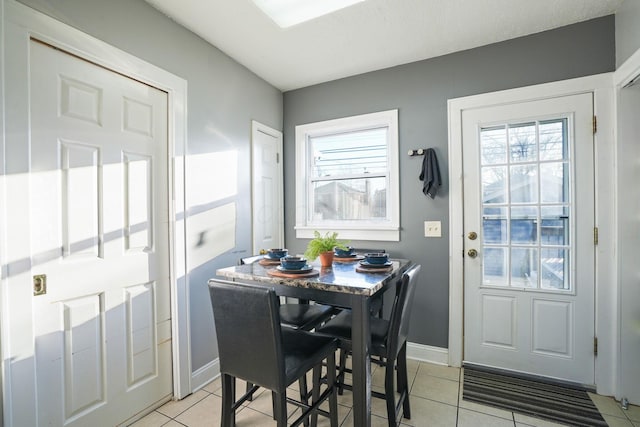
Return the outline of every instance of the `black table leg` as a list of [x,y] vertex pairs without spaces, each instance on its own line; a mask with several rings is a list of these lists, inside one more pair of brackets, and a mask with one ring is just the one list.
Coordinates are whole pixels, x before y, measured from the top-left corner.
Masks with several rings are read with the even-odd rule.
[[371,423],[371,367],[369,361],[371,341],[370,328],[370,307],[369,298],[362,296],[352,295],[352,361],[353,395],[354,427],[369,427]]

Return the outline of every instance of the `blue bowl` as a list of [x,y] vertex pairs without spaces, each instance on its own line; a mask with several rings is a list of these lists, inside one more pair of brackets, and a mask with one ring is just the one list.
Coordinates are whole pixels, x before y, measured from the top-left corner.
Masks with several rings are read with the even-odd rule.
[[307,265],[307,259],[302,257],[292,256],[285,256],[280,259],[281,265],[283,269],[290,270],[299,270],[303,268]]
[[269,249],[268,254],[267,254],[269,258],[274,259],[280,259],[287,256],[288,254],[288,250],[286,249],[279,248],[275,248],[273,249]]
[[342,249],[338,247],[335,247],[334,250],[335,256],[342,257],[346,257],[353,256],[354,254],[354,248],[350,247],[346,247],[346,249]]
[[385,264],[388,260],[388,254],[386,253],[369,253],[365,254],[365,261],[370,264]]

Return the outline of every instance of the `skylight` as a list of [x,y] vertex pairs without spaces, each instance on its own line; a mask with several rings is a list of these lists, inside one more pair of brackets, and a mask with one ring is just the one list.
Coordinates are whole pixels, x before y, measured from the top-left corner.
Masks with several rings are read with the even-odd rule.
[[360,2],[365,0],[253,0],[255,4],[277,24],[282,28],[287,28],[292,26],[339,10]]

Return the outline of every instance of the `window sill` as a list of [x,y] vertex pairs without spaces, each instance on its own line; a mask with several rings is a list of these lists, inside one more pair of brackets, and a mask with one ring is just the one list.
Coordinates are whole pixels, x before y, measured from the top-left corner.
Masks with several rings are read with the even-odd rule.
[[342,229],[338,227],[323,228],[321,227],[295,227],[296,234],[296,238],[310,239],[314,237],[314,231],[317,231],[323,234],[330,231],[338,232],[338,238],[345,240],[368,241],[400,241],[400,232],[399,228],[369,228],[355,229],[351,228],[347,229]]

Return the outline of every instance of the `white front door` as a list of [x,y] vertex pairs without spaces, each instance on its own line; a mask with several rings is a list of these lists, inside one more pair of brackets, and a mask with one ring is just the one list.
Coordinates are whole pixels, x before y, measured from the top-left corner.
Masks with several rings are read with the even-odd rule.
[[594,384],[594,222],[593,101],[591,92],[543,100],[465,110],[462,116],[462,128],[464,207],[464,362],[478,364],[587,384]]
[[[28,206],[28,212],[9,215],[9,226],[30,243],[9,237],[8,250],[29,248],[21,283],[28,286],[31,277],[40,284],[46,280],[46,288],[26,299],[27,292],[10,293],[10,344],[26,349],[33,348],[33,361],[24,360],[35,367],[35,396],[20,396],[35,400],[37,425],[67,426],[116,425],[172,394],[171,337],[169,289],[167,150],[167,93],[37,41],[29,43],[29,172],[25,179],[15,179],[9,198],[16,201],[16,206]],[[17,367],[10,372],[13,384],[20,381],[21,369]],[[22,276],[17,275],[8,281],[20,281]]]
[[254,121],[252,125],[252,195],[253,239],[253,254],[258,254],[262,250],[267,250],[271,248],[283,248],[284,242],[283,223],[284,225],[282,162],[282,133]]

